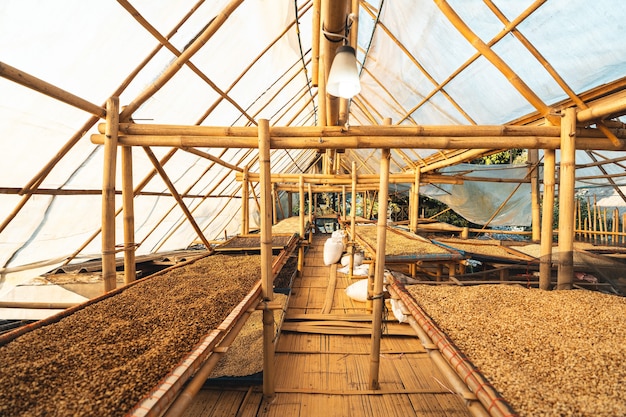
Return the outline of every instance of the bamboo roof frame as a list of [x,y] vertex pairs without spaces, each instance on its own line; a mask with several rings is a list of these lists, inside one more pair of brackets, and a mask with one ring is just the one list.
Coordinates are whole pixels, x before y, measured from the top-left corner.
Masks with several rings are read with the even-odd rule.
[[[517,30],[517,26],[543,4],[546,0],[538,0],[512,21],[507,20],[491,1],[485,3],[505,25],[504,29],[490,41],[481,46],[472,59],[482,56],[493,57],[496,66],[507,74],[507,67],[497,64],[498,60],[488,49],[509,33],[521,40],[525,45],[548,70],[570,98],[569,102],[579,107],[578,118],[580,123],[597,123],[597,129],[615,146],[610,146],[608,142],[589,138],[588,142],[582,141],[583,147],[589,150],[618,150],[624,149],[622,143],[623,135],[608,128],[601,120],[624,114],[623,93],[619,93],[626,83],[623,79],[611,85],[599,87],[594,95],[601,97],[618,90],[616,98],[605,98],[595,106],[590,100],[593,95],[584,94],[576,95],[527,39]],[[1,233],[34,194],[64,195],[98,193],[94,190],[38,190],[39,186],[61,158],[81,139],[85,132],[101,118],[105,117],[104,106],[97,106],[8,65],[0,62],[0,76],[11,80],[96,115],[89,119],[50,162],[25,186],[18,192],[24,197],[0,226]],[[161,48],[173,49],[169,40],[181,25],[189,18],[202,2],[195,5],[166,36],[160,34],[132,5],[128,0],[119,2],[137,22],[156,38],[159,42],[156,48],[136,70],[134,74]],[[217,91],[220,96],[217,102],[206,111],[205,118],[223,100],[229,101],[245,115],[246,111],[236,103],[229,100],[228,93],[237,83],[271,47],[272,43],[263,50],[227,89],[222,90],[201,74],[198,75]],[[553,117],[559,106],[548,107],[539,100],[535,100],[532,91],[527,91],[523,83],[518,83],[516,74],[510,73],[513,84],[535,104],[541,116]],[[231,1],[211,24],[200,37],[206,41],[228,17],[233,12],[241,5],[243,1]],[[179,56],[173,66],[156,83],[160,88],[175,72],[175,66],[181,64],[192,65],[189,60],[200,46],[200,42],[193,45],[182,53],[171,51]],[[464,28],[464,24],[446,1],[436,1],[437,4],[448,18],[453,21],[461,33],[473,40],[472,33]],[[469,159],[480,152],[475,150],[464,157],[438,162],[436,157],[428,157],[428,162],[420,161],[420,165],[425,163],[428,168],[419,168],[424,172],[434,170],[438,167]],[[377,18],[377,11],[369,3],[352,1],[350,7],[354,10],[356,2],[366,12],[376,18],[376,24],[393,39],[397,42],[397,37],[381,22]],[[153,87],[150,91],[146,90],[125,108],[120,116],[124,119],[157,89]],[[373,121],[382,116],[366,97],[355,99],[355,103],[359,103]],[[406,171],[414,169],[408,156],[401,151],[407,146],[399,146],[395,149],[391,147],[391,153],[397,153],[406,164],[403,168],[398,161],[393,162]],[[305,2],[300,8],[300,12],[304,13],[319,6],[319,2]],[[446,84],[456,76],[457,72],[442,83],[438,84],[429,97],[438,91],[443,91]],[[210,154],[191,147],[182,149],[203,157]],[[122,84],[113,96],[117,96],[130,83],[133,73]],[[368,163],[354,153],[348,151],[348,155],[359,160],[362,168]],[[275,42],[295,24],[297,20],[290,23],[274,41]],[[223,161],[222,165],[236,171],[243,169]],[[405,120],[411,121],[410,116],[416,109],[406,112],[407,118],[396,120],[398,124]],[[255,125],[255,117],[248,117],[248,124]],[[460,151],[464,149],[461,144],[451,145]],[[153,193],[140,191],[134,195],[148,195]],[[14,193],[13,189],[3,188],[3,192]],[[411,56],[403,45],[398,42],[400,48]],[[441,140],[449,148],[448,137]],[[337,144],[337,149],[345,149],[345,144]],[[307,107],[305,103],[297,113],[303,112]],[[494,148],[484,148],[486,152],[494,152]],[[417,67],[421,67],[420,63],[411,57]],[[296,115],[287,124],[295,123]],[[356,29],[351,35],[352,41],[356,35]],[[355,138],[356,143],[367,138]],[[313,61],[317,61],[318,57],[312,54]],[[497,149],[507,148],[501,144]],[[180,148],[174,145],[173,152]],[[320,149],[314,146],[305,149]],[[349,8],[347,4],[338,8]],[[523,123],[520,119],[512,123]],[[350,167],[342,161],[342,166]],[[327,68],[331,60],[327,59]],[[469,60],[462,67],[469,65]],[[384,90],[384,85],[377,81]],[[549,148],[537,145],[538,148]],[[187,197],[186,192],[180,195]],[[273,146],[273,148],[288,149]],[[410,150],[420,149],[411,147]],[[375,119],[373,113],[378,115]]]

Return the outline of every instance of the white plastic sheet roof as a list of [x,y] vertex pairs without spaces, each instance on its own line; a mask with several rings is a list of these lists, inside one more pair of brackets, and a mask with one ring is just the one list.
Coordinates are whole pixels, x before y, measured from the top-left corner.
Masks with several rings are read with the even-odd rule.
[[[179,71],[132,114],[136,123],[230,126],[254,125],[261,118],[269,119],[272,125],[316,125],[319,116],[317,90],[311,83],[312,1],[245,0],[241,1],[56,0],[3,0],[0,4],[0,61],[99,106],[111,96],[119,96],[121,107],[132,102],[150,88],[214,18],[233,6],[222,25]],[[576,95],[626,77],[624,58],[626,9],[616,0],[522,1],[435,0],[389,1],[360,1],[357,56],[361,66],[362,93],[351,102],[349,124],[379,124],[387,117],[400,124],[504,124],[539,111],[492,60],[495,55],[547,106],[568,99],[568,93],[530,52],[531,44]],[[81,110],[0,76],[0,222],[0,269],[4,274],[38,262],[56,263],[78,253],[78,259],[100,256],[101,199],[103,150],[88,140],[100,120]],[[240,232],[240,186],[232,169],[182,150],[151,148],[159,160],[167,159],[164,168],[209,240]],[[185,248],[198,238],[158,175],[151,178],[135,201],[137,254]],[[309,150],[274,150],[272,158],[272,172],[304,172],[318,159],[317,152]],[[255,149],[202,149],[228,163],[257,170]],[[346,157],[359,161],[360,172],[377,172],[379,150],[347,151]],[[145,151],[133,149],[134,181],[145,180],[154,169]],[[486,58],[452,23],[448,9],[453,10],[476,38],[494,54]],[[401,151],[418,164],[438,151],[406,149]],[[412,168],[396,150],[392,152],[392,171]],[[609,172],[624,172],[621,164],[608,164]],[[122,236],[120,215],[117,236]]]

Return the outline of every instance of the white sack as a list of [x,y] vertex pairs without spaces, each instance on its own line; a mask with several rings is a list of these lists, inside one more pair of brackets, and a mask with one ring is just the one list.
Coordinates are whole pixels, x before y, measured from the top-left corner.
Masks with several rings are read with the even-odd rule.
[[363,279],[358,281],[357,281],[346,288],[345,292],[347,296],[356,301],[365,302],[367,301],[368,279]]
[[399,300],[391,298],[390,300],[393,314],[400,323],[404,323],[408,320],[407,315],[404,314],[401,307]]
[[336,263],[339,261],[343,252],[343,243],[332,238],[326,240],[324,247],[324,251],[323,255],[324,259],[324,265],[330,265]]
[[[364,257],[363,253],[359,252],[358,252],[354,254],[354,267],[358,267],[359,266],[363,263]],[[351,255],[347,254],[341,258],[341,265],[344,266],[348,266],[350,262],[350,256]]]

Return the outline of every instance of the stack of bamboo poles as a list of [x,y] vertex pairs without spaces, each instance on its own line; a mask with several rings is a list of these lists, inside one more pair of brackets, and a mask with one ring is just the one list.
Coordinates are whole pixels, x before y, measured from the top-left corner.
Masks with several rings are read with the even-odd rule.
[[588,196],[586,200],[586,209],[582,200],[577,200],[576,205],[576,226],[577,224],[576,236],[578,240],[601,245],[622,245],[626,244],[626,212],[620,215],[618,207],[611,208],[605,207],[600,207],[597,203],[595,195],[592,202]]

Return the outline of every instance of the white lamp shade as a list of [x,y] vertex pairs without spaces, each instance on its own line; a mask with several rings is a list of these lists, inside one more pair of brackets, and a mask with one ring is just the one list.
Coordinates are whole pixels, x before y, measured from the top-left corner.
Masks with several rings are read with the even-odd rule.
[[345,45],[338,48],[331,67],[326,87],[327,93],[337,97],[350,99],[359,93],[361,89],[357,67],[355,49],[349,46]]

